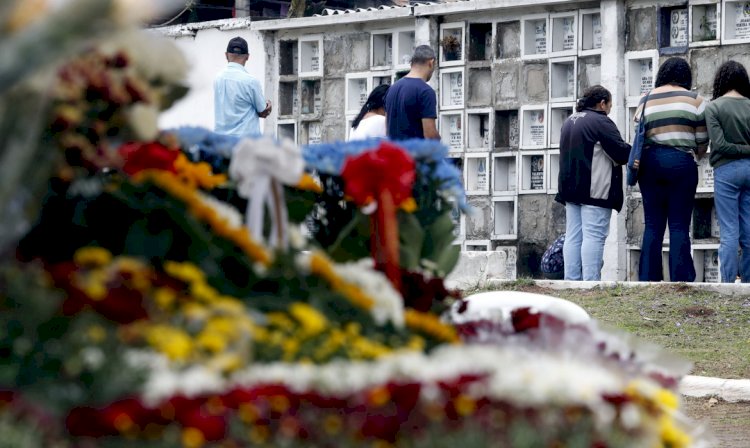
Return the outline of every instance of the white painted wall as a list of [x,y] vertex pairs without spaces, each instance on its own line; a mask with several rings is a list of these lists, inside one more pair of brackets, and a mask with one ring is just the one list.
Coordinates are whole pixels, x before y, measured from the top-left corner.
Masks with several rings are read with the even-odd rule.
[[[266,59],[263,38],[260,32],[243,29],[222,30],[217,28],[198,29],[195,36],[182,36],[174,38],[177,45],[183,52],[188,61],[190,68],[187,78],[187,84],[190,89],[187,95],[162,114],[159,121],[160,128],[165,129],[186,125],[195,125],[213,129],[214,120],[213,79],[227,64],[225,54],[227,43],[232,38],[238,36],[247,40],[250,54],[250,58],[246,66],[247,71],[264,85],[266,76]],[[263,129],[263,121],[260,128]]]

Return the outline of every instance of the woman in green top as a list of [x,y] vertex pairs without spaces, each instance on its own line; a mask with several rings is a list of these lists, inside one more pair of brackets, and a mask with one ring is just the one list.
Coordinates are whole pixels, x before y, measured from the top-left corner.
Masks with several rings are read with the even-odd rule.
[[[747,71],[739,62],[729,60],[719,67],[714,79],[713,101],[706,107],[706,120],[711,143],[710,162],[714,170],[714,200],[720,227],[720,240],[719,257],[721,281],[727,283],[735,282],[738,272],[743,283],[750,282],[750,101],[750,82]],[[738,255],[738,245],[742,250],[742,256],[740,261]]]

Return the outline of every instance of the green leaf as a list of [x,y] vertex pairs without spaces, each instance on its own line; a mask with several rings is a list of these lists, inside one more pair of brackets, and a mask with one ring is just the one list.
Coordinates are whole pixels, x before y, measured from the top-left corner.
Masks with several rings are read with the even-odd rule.
[[420,260],[425,239],[425,232],[418,220],[413,214],[403,212],[398,215],[400,250],[400,263],[402,267],[411,270],[416,269],[419,265]]
[[441,252],[438,258],[434,260],[437,266],[438,275],[445,276],[450,273],[458,262],[460,255],[460,247],[455,245],[451,245],[445,247]]
[[437,263],[437,260],[446,247],[452,246],[455,237],[453,233],[454,227],[454,223],[451,216],[451,211],[447,210],[436,219],[434,223],[427,228],[427,233],[429,237],[425,243],[421,257]]

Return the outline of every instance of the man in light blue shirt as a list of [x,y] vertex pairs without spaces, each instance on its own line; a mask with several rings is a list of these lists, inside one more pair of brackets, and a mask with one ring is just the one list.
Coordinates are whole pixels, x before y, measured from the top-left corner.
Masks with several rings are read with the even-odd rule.
[[215,121],[215,132],[222,134],[240,137],[255,137],[261,135],[259,118],[264,118],[271,113],[271,102],[264,99],[260,83],[247,72],[244,67],[249,58],[247,41],[240,37],[235,37],[229,41],[226,53],[228,64],[226,68],[218,74],[214,81]]

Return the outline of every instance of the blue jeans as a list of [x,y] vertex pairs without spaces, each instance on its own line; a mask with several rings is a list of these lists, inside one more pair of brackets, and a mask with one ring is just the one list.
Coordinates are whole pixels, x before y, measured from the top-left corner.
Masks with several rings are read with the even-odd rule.
[[670,231],[669,264],[670,280],[677,282],[691,282],[695,280],[696,274],[691,253],[691,245],[689,237],[689,229],[693,211],[698,178],[697,165],[692,155],[670,147],[659,146],[645,148],[640,163],[639,184],[642,195],[645,220],[645,227],[640,256],[639,281],[659,281],[663,280],[662,267],[662,244],[667,223]]
[[[750,283],[750,157],[733,161],[714,169],[714,200],[720,228],[720,242],[719,253],[721,281],[727,283],[734,283],[739,272],[743,283]],[[742,249],[741,261],[738,254],[738,246]]]
[[603,266],[603,254],[605,241],[609,232],[609,227],[612,210],[607,208],[566,203],[566,233],[563,249],[565,280],[572,280],[597,281],[601,279],[601,270]]

